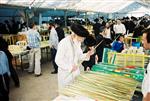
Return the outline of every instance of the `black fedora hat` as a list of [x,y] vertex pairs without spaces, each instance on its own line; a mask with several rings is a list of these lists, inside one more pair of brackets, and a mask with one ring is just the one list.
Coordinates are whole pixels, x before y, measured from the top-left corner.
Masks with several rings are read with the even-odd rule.
[[81,37],[85,37],[89,36],[89,33],[87,29],[86,29],[81,25],[73,23],[71,26],[71,30],[77,35]]
[[100,20],[97,18],[93,20],[96,22],[98,22]]
[[92,35],[88,35],[90,36],[86,37],[85,41],[84,39],[84,44],[87,46],[92,47],[90,46],[95,46],[96,45],[96,41],[94,37]]

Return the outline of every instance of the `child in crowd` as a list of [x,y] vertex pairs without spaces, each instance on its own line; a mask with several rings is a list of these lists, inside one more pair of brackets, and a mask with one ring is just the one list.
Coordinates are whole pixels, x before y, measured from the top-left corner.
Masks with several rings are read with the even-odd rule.
[[124,38],[123,34],[122,36],[121,34],[112,45],[112,50],[114,50],[118,52],[121,52],[124,48],[125,50]]

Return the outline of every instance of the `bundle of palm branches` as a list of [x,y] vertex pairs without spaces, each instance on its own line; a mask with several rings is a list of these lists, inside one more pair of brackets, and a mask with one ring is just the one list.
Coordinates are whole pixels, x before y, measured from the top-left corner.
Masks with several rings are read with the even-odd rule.
[[81,75],[77,77],[73,83],[58,91],[62,94],[68,96],[72,96],[72,97],[80,95],[88,97],[94,99],[98,101],[130,101],[132,97],[137,86],[138,82],[132,79],[117,75],[104,74],[104,73],[93,72],[89,71],[91,72],[85,72],[81,74]]

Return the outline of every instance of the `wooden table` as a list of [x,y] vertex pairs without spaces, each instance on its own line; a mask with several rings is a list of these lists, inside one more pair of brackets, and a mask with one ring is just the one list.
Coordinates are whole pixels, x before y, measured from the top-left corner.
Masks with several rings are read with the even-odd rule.
[[[15,61],[15,66],[18,67],[17,58],[21,59],[20,60],[20,66],[23,72],[24,69],[23,68],[23,56],[28,55],[30,51],[30,50],[23,49],[18,45],[9,45],[9,50],[13,56]],[[40,46],[41,50],[46,50],[44,52],[46,52],[47,61],[48,59],[49,61],[48,53],[49,55],[49,50],[50,46],[48,41],[42,41]],[[43,54],[43,51],[41,51],[42,52]]]
[[[49,60],[48,54],[50,53],[49,50],[51,46],[50,45],[48,41],[42,41],[40,46],[41,50],[41,53],[46,52],[47,61],[48,60]],[[43,50],[44,50],[44,51],[43,52]]]
[[18,66],[17,59],[18,57],[20,61],[20,65],[22,72],[24,70],[23,65],[23,56],[25,56],[29,54],[29,50],[24,50],[20,51],[10,51],[14,58],[15,62],[16,69]]

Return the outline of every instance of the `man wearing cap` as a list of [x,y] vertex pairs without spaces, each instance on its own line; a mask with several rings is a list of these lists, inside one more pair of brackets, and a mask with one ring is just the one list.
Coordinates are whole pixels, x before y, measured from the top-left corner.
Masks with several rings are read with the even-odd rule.
[[96,38],[97,36],[100,32],[100,29],[102,25],[99,23],[99,19],[97,18],[94,20],[95,22],[94,26],[93,24],[93,29],[95,36]]
[[84,60],[89,60],[90,56],[94,53],[93,50],[86,52],[88,53],[83,54],[83,52],[81,48],[81,42],[83,42],[85,37],[86,37],[90,34],[89,33],[83,26],[76,24],[72,24],[71,26],[71,30],[74,32],[72,34],[61,40],[59,44],[58,43],[58,48],[56,56],[55,61],[58,66],[58,85],[59,89],[62,88],[67,85],[71,83],[74,79],[74,78],[80,74],[80,68],[79,70],[80,62]]
[[58,37],[59,42],[64,38],[65,38],[64,30],[62,29],[60,25],[61,25],[59,20],[59,22],[56,21],[55,23],[55,27]]
[[[97,57],[96,53],[92,55],[91,55],[89,60],[88,61],[84,61],[82,64],[84,67],[85,72],[86,71],[91,70],[92,66],[96,64],[97,64],[98,60],[98,55]],[[86,52],[95,48],[93,47],[96,45],[96,41],[94,37],[92,36],[87,37],[84,41],[84,44],[87,46],[84,52]]]

